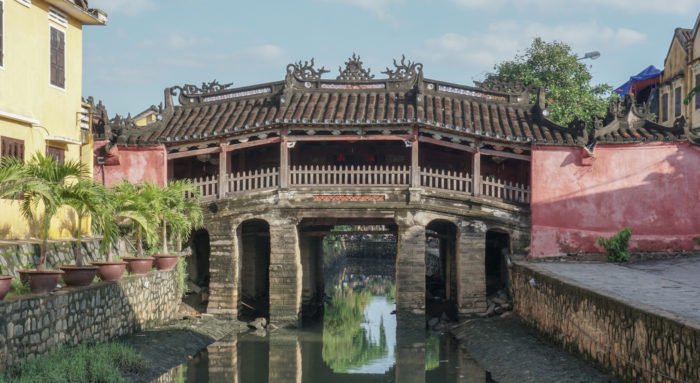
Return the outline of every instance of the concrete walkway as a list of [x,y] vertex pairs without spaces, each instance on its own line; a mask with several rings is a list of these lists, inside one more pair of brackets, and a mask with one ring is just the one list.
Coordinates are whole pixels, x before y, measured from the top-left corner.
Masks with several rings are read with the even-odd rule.
[[628,264],[594,263],[545,262],[527,263],[530,268],[573,281],[580,285],[605,295],[634,305],[647,310],[660,311],[683,322],[690,323],[700,326],[700,254],[670,259],[638,262]]

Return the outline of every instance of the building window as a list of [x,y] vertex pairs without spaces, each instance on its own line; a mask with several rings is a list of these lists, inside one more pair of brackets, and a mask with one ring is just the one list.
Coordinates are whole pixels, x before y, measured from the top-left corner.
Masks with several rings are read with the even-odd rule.
[[65,150],[61,148],[52,147],[48,146],[46,149],[46,153],[47,157],[52,157],[56,162],[60,164],[64,164],[65,160]]
[[681,115],[681,87],[676,87],[674,93],[674,117],[677,117]]
[[[700,92],[696,92],[693,96],[695,101],[695,109],[700,109]],[[700,90],[699,86],[700,88],[700,74],[696,74],[695,79],[695,85],[696,89]]]
[[13,139],[5,137],[0,137],[1,147],[1,157],[12,157],[17,159],[24,162],[24,141],[20,140]]
[[50,39],[51,43],[50,48],[50,83],[55,86],[64,89],[65,87],[65,33],[57,28],[50,27]]
[[0,67],[4,67],[4,14],[3,16],[4,8],[4,1],[0,0]]
[[662,104],[661,106],[662,110],[661,114],[662,122],[664,122],[668,121],[668,116],[669,98],[669,94],[665,92],[662,96]]

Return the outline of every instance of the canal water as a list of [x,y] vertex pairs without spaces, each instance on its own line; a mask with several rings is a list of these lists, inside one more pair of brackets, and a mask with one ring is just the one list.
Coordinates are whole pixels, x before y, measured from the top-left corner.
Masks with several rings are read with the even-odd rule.
[[279,329],[271,332],[260,330],[232,335],[211,345],[171,373],[176,382],[309,382],[361,383],[370,382],[438,382],[442,383],[461,382],[485,383],[492,382],[489,373],[482,368],[447,334],[427,331],[423,315],[417,318],[395,312],[395,284],[392,276],[384,275],[350,274],[344,269],[328,280],[322,318],[298,330]]

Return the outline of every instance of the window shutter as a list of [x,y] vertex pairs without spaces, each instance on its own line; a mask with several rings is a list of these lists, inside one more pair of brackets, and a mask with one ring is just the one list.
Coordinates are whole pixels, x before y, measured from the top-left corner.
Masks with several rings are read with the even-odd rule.
[[51,34],[50,38],[51,42],[51,51],[50,66],[51,84],[63,88],[65,87],[65,33],[55,28],[51,28]]
[[[696,92],[693,96],[695,101],[695,109],[700,109],[700,92]],[[695,87],[700,87],[700,74],[696,74],[695,79]]]
[[680,116],[682,111],[681,104],[681,87],[676,87],[674,93],[674,117],[676,117]]

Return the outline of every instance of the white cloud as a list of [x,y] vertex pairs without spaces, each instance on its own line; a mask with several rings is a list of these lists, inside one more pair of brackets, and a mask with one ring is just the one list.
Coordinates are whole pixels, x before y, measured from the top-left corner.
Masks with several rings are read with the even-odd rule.
[[249,49],[244,54],[257,59],[264,61],[277,61],[284,57],[285,53],[284,49],[276,45],[272,44],[263,44]]
[[175,32],[177,33],[172,33],[165,38],[165,44],[168,48],[177,50],[178,49],[184,49],[193,47],[201,43],[200,39],[195,36],[187,34],[182,34]]
[[592,9],[621,11],[625,13],[651,13],[680,14],[693,13],[697,12],[697,0],[675,0],[669,1],[647,0],[450,0],[455,4],[467,9],[488,10],[496,11],[506,6],[522,9],[526,9],[535,8],[541,10],[555,11],[568,10],[577,11],[581,9],[592,10]]
[[468,34],[448,33],[425,41],[421,50],[416,52],[416,56],[427,62],[453,62],[457,65],[474,67],[483,70],[490,70],[494,64],[507,59],[511,59],[524,47],[528,47],[534,37],[541,37],[547,41],[560,41],[570,45],[575,52],[584,52],[592,50],[599,50],[604,54],[606,50],[618,49],[646,42],[646,35],[638,31],[624,28],[615,28],[599,25],[595,22],[587,23],[552,25],[531,22],[525,23],[514,21],[504,21],[490,25],[487,31]]
[[391,6],[404,4],[406,0],[322,0],[323,2],[342,4],[359,8],[369,12],[381,20],[390,21],[394,22],[395,20],[391,15],[389,9]]
[[123,14],[129,16],[139,15],[156,7],[153,0],[91,0],[89,3],[90,7],[102,9],[109,14]]

